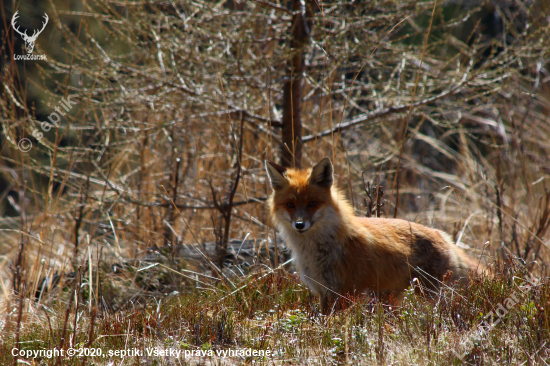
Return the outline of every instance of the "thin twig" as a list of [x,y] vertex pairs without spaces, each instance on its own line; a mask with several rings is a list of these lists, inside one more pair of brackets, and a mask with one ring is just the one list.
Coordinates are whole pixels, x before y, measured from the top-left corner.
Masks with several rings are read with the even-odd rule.
[[[342,131],[349,129],[358,125],[373,121],[385,116],[402,112],[410,109],[412,105],[401,105],[397,106],[391,107],[382,110],[368,113],[359,116],[346,123],[342,123],[333,128],[322,131],[316,134],[308,135],[302,138],[303,143],[307,142]],[[429,104],[436,101],[455,94],[461,91],[463,86],[464,86],[472,79],[467,77],[469,73],[465,73],[460,83],[449,89],[435,96],[413,103],[412,107],[417,107],[423,105]]]

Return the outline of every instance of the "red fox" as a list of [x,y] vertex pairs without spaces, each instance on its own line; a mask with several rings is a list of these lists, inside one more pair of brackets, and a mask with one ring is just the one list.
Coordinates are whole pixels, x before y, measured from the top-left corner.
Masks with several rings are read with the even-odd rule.
[[333,167],[330,159],[324,158],[311,169],[289,169],[266,160],[265,165],[273,192],[269,200],[269,209],[274,223],[291,249],[295,264],[302,279],[314,294],[320,295],[321,312],[328,315],[339,295],[361,293],[368,289],[386,293],[394,292],[398,299],[415,277],[425,285],[434,289],[443,279],[458,280],[468,280],[469,271],[479,271],[480,267],[459,248],[453,244],[449,235],[442,231],[404,220],[358,217],[342,191],[338,190],[333,183]]

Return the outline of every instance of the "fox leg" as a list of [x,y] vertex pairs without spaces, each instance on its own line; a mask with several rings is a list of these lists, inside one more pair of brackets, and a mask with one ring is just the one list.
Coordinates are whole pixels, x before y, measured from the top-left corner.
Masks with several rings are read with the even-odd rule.
[[391,299],[391,305],[394,306],[399,307],[403,305],[404,296],[404,292],[403,291],[399,291],[394,293]]
[[333,311],[341,311],[346,310],[349,306],[350,301],[347,297],[341,296],[336,296],[330,293],[325,294],[321,295],[320,308],[321,306],[321,313],[325,315],[329,315]]
[[320,299],[320,303],[321,313],[324,315],[329,315],[335,306],[337,301],[335,297],[332,293],[327,291],[326,293],[321,294]]

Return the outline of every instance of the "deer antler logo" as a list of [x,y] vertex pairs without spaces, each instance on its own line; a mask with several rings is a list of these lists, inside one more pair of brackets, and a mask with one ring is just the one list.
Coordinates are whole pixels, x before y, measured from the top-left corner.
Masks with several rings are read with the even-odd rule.
[[19,16],[17,10],[12,19],[11,24],[14,30],[21,35],[25,43],[26,48],[28,53],[32,53],[35,45],[35,42],[39,34],[43,31],[47,24],[49,19],[48,14],[47,16],[46,12],[44,16],[45,20],[42,27],[39,31],[34,30],[32,36],[27,36],[27,30],[24,32],[19,31],[19,27],[16,24],[16,20]]

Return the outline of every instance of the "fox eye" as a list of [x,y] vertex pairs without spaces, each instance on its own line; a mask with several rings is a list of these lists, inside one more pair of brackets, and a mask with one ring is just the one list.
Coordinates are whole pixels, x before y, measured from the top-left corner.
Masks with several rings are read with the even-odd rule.
[[313,207],[317,205],[317,202],[315,201],[311,201],[308,205],[308,207]]
[[292,202],[288,202],[287,205],[287,207],[292,208],[296,207],[295,206]]

